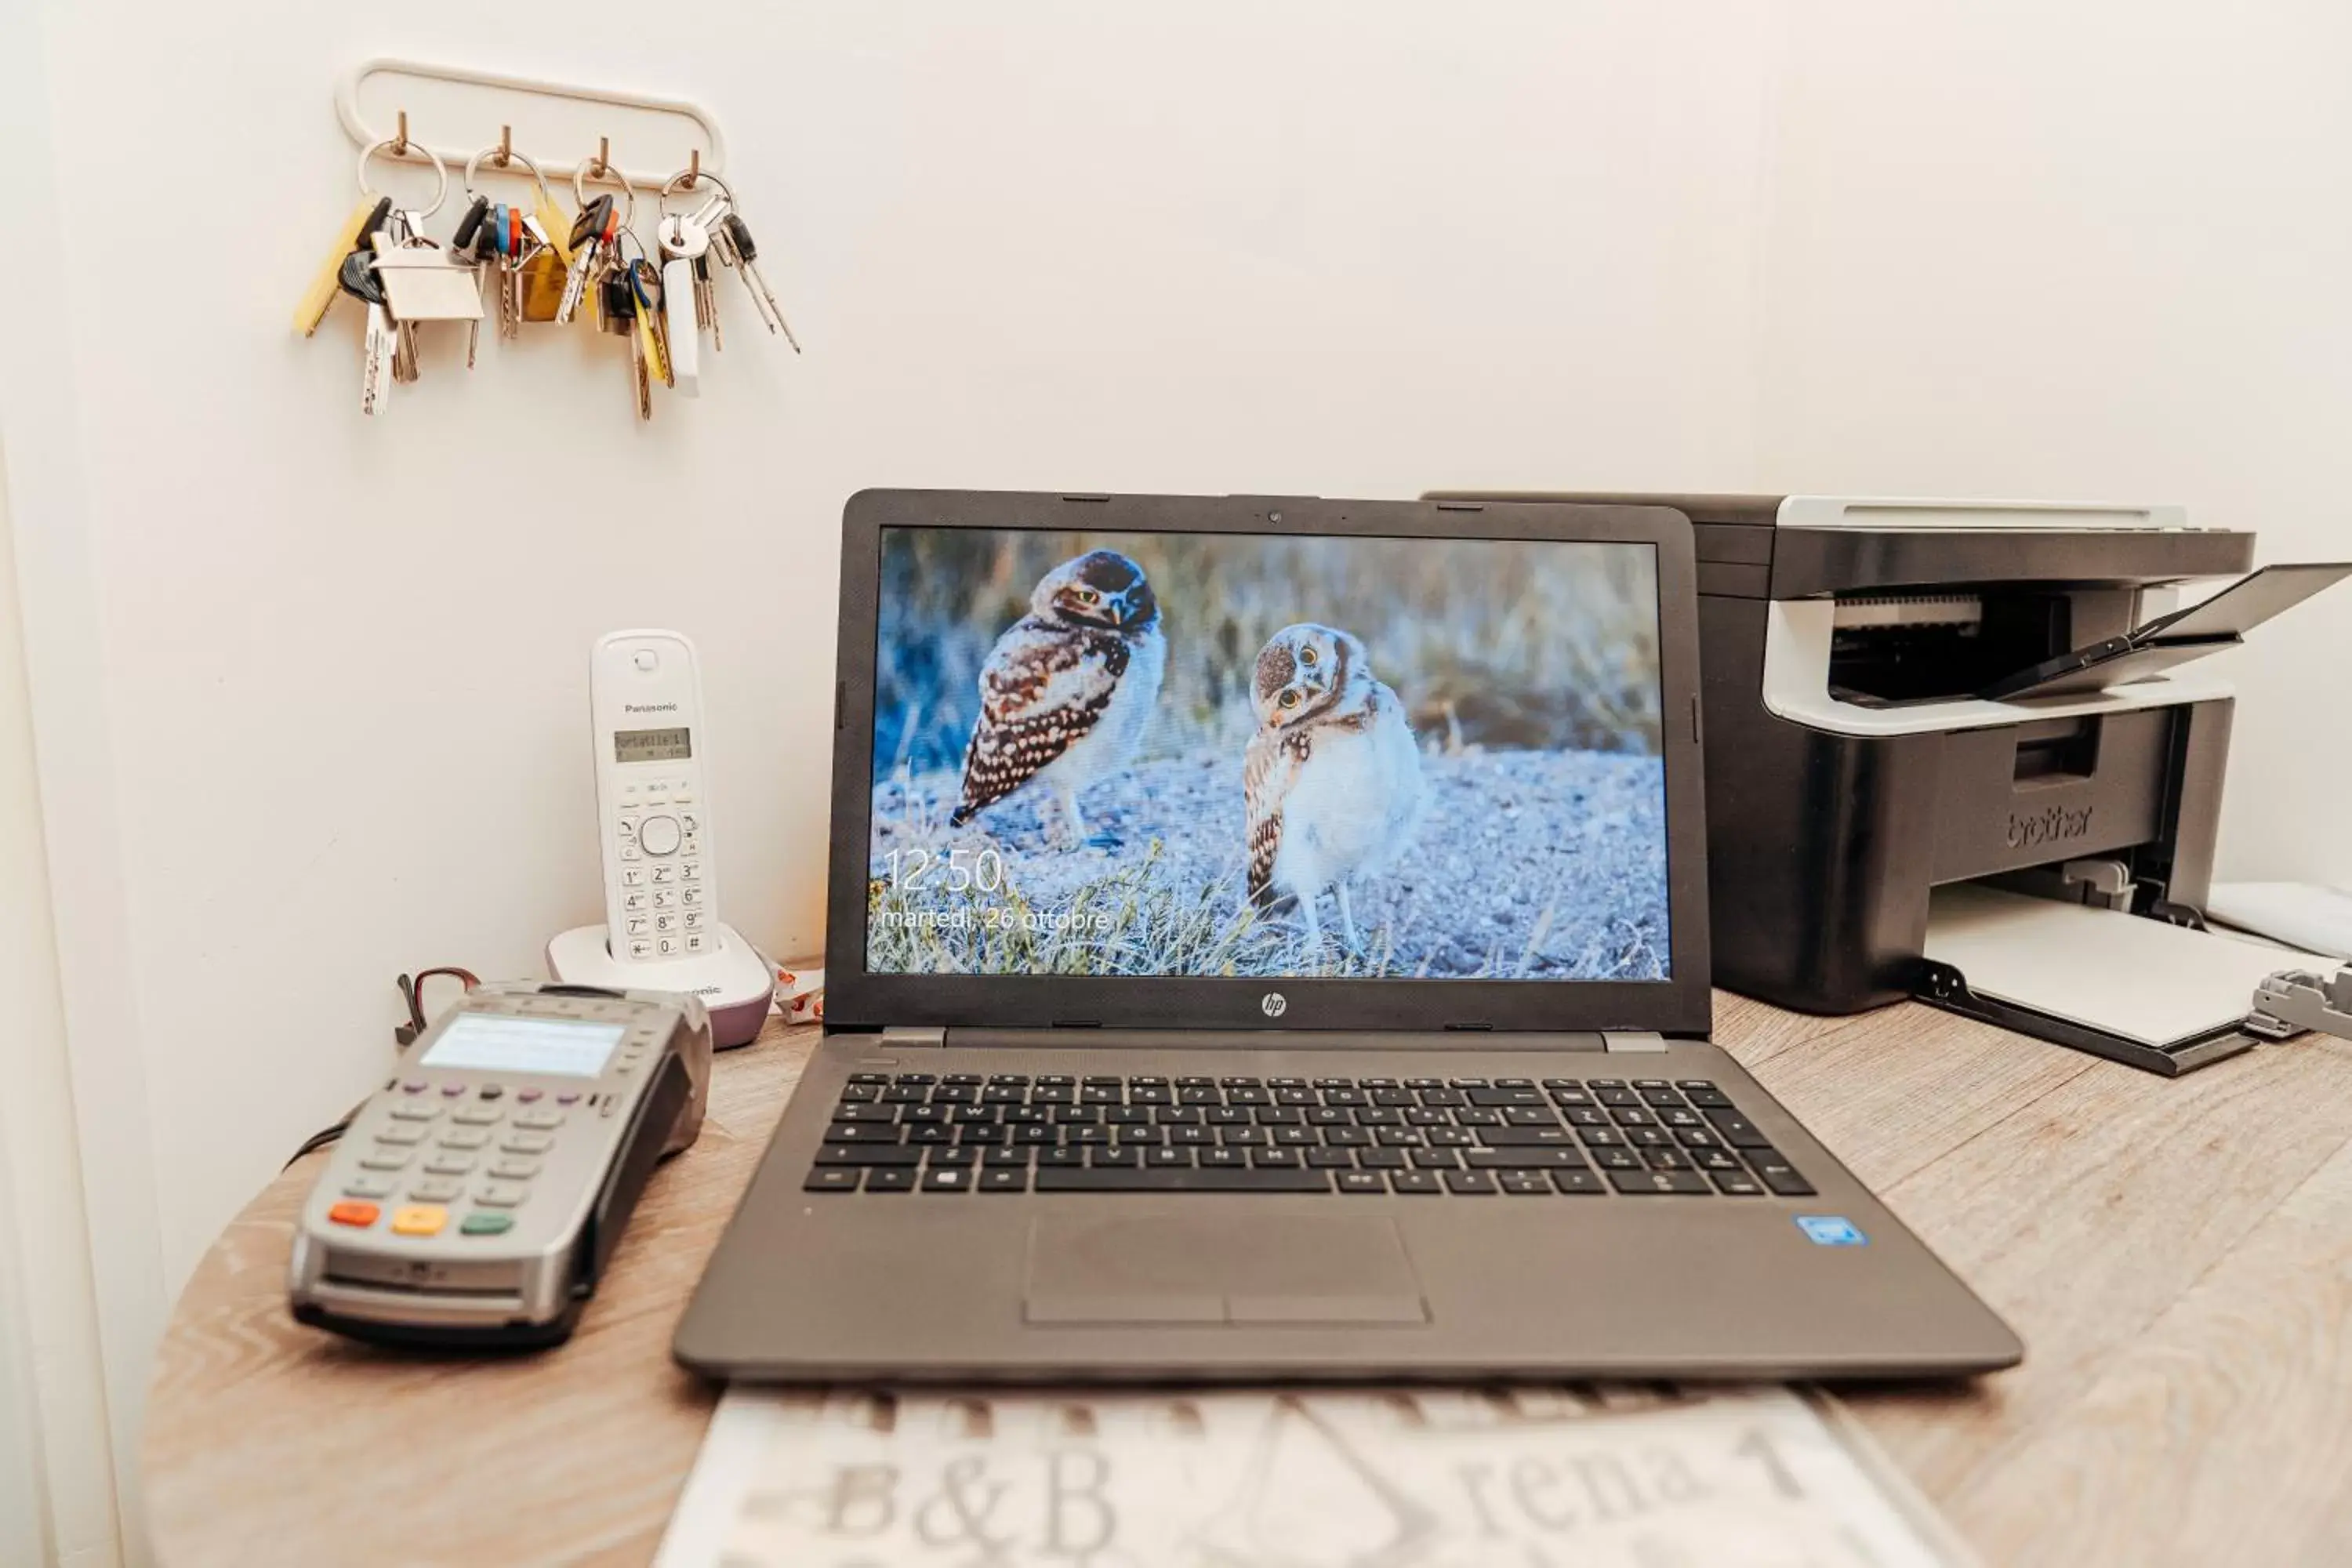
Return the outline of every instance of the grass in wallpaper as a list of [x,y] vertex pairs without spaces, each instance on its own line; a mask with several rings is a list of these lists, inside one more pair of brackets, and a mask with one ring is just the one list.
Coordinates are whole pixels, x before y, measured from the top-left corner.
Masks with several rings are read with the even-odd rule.
[[878,973],[1653,979],[1667,974],[1666,875],[1653,557],[1640,545],[891,529],[882,549],[867,962]]

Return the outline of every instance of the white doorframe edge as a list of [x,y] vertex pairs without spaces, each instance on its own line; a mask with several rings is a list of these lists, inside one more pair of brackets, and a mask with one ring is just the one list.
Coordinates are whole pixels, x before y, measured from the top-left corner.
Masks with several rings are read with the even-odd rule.
[[[129,1562],[147,1561],[137,1509],[141,1425],[155,1349],[168,1313],[136,958],[128,904],[83,433],[83,395],[77,384],[72,323],[96,302],[73,297],[74,271],[52,272],[68,295],[52,309],[19,313],[13,331],[0,336],[0,426],[23,611],[25,648],[52,890],[60,984],[81,1167],[121,1537]],[[0,254],[40,255],[65,226],[58,186],[58,142],[48,81],[42,6],[0,6],[0,143],[13,150],[0,163]]]

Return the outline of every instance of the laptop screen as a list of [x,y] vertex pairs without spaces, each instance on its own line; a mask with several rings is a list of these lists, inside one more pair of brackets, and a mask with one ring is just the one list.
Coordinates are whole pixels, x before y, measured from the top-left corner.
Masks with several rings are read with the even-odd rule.
[[1661,981],[1672,976],[1655,552],[1648,543],[887,527],[881,535],[867,906],[867,970],[877,974],[1330,977],[1543,982]]

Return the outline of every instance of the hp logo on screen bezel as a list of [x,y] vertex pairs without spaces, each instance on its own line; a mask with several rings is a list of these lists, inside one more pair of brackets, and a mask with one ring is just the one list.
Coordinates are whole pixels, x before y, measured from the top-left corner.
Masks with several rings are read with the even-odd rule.
[[1265,994],[1261,1002],[1261,1010],[1268,1018],[1277,1018],[1283,1016],[1287,1005],[1286,997],[1279,992],[1272,992]]

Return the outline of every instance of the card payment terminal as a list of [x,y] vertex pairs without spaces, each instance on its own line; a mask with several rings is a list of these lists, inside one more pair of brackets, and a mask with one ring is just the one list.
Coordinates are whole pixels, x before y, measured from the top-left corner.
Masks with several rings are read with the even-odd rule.
[[302,1212],[289,1271],[293,1315],[302,1322],[378,1342],[479,1347],[551,1345],[569,1336],[658,1159],[694,1142],[707,1099],[712,1047],[707,1012],[693,996],[523,982],[481,985],[418,1037],[397,1071],[358,1110]]

